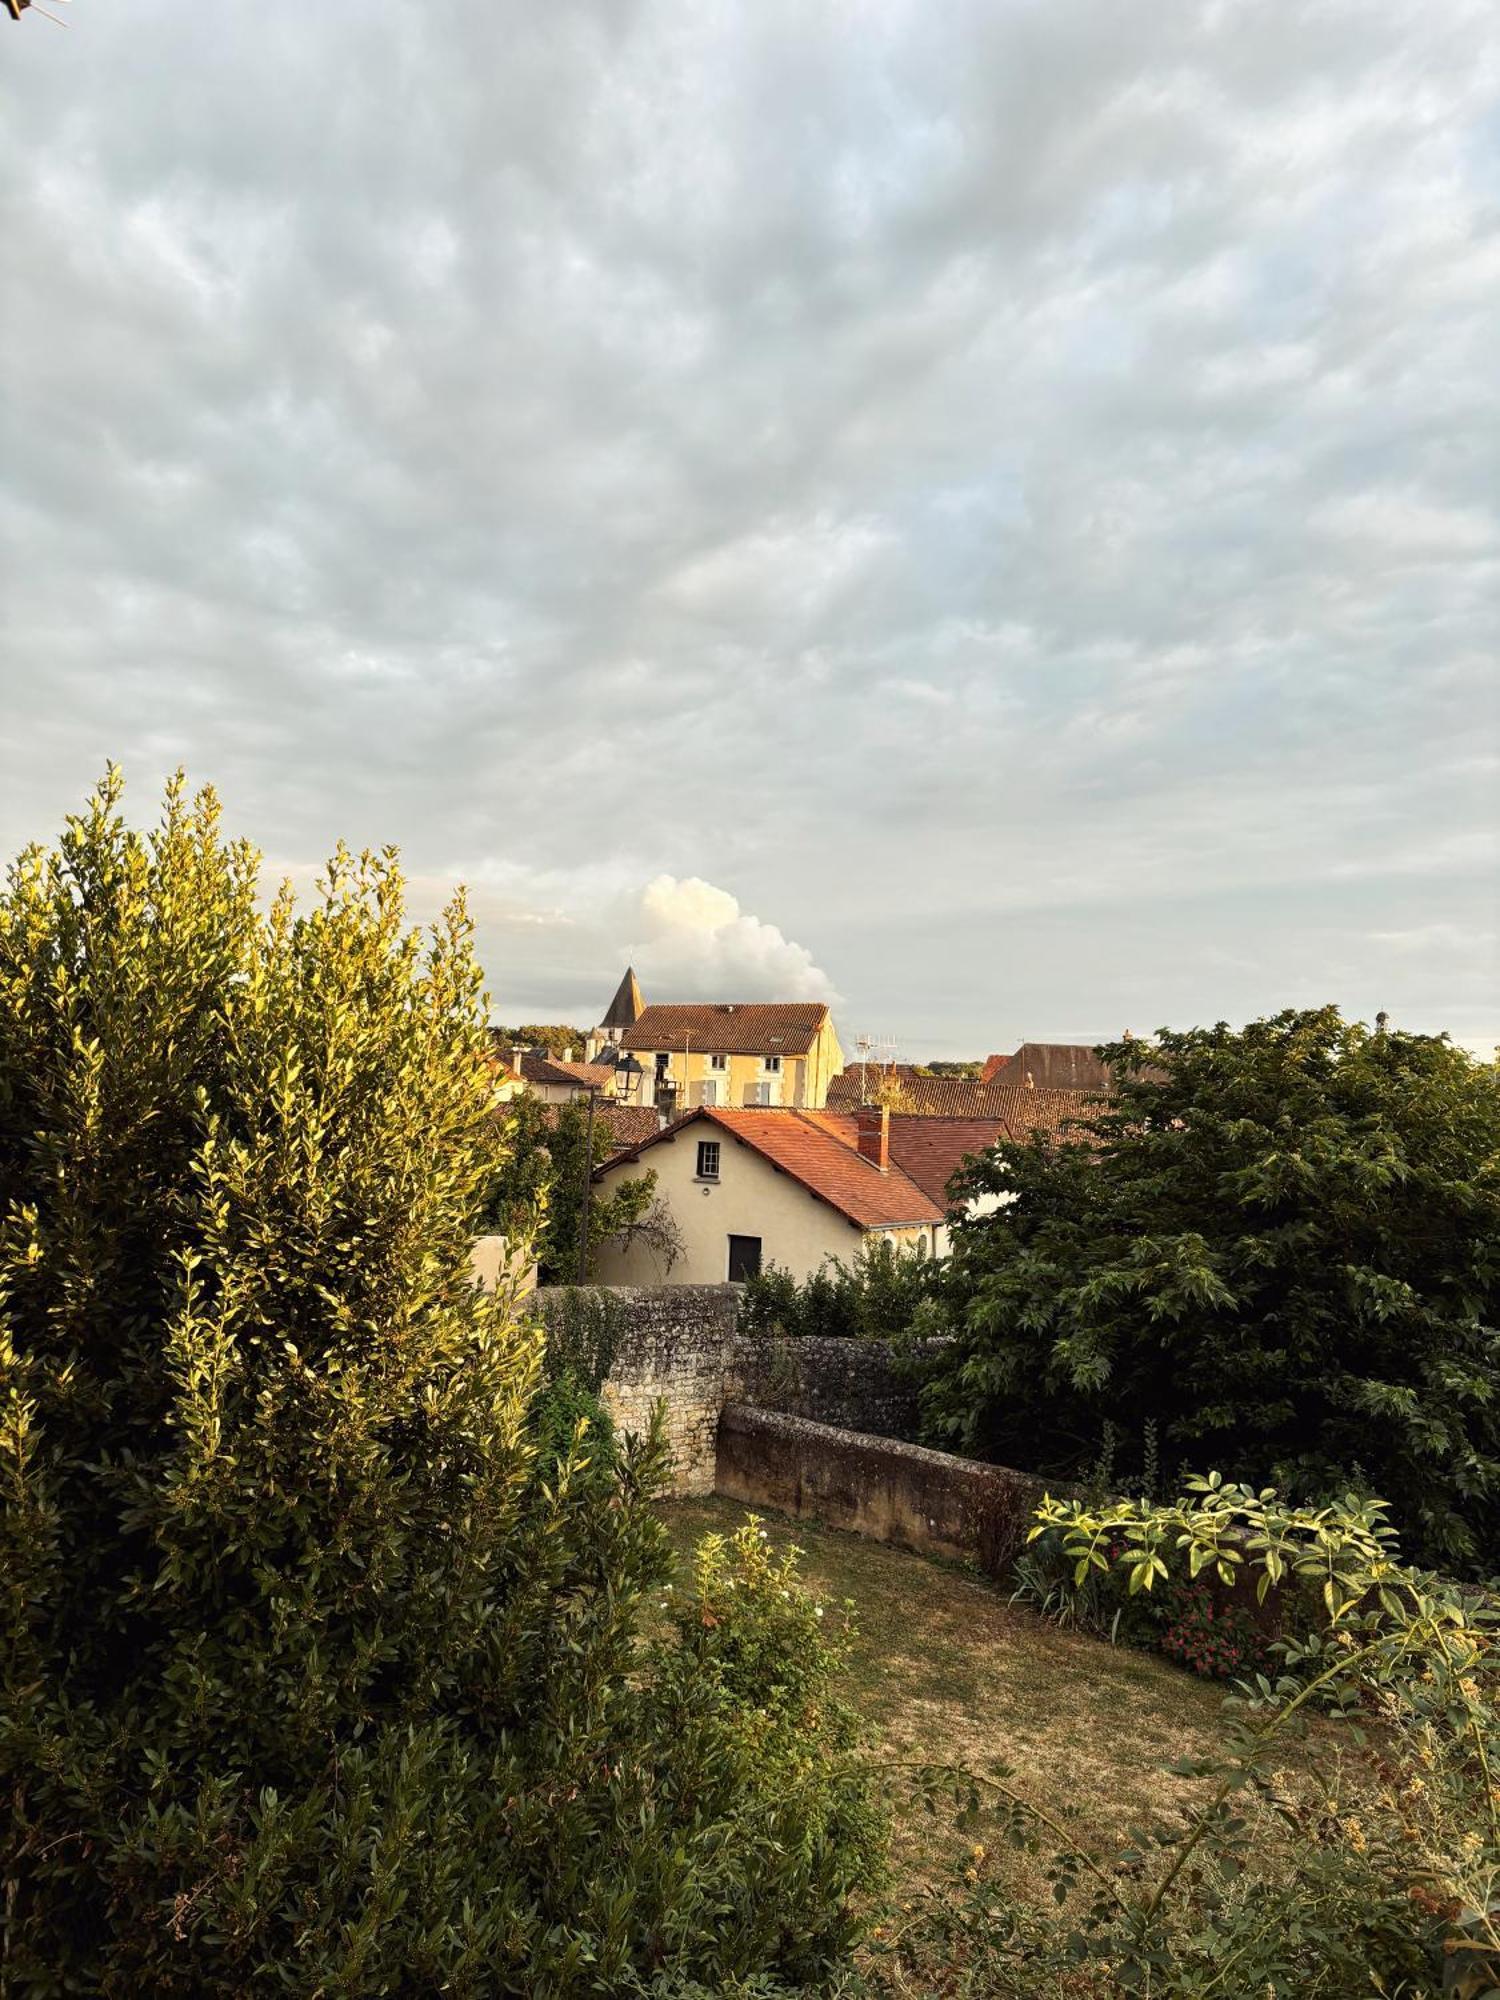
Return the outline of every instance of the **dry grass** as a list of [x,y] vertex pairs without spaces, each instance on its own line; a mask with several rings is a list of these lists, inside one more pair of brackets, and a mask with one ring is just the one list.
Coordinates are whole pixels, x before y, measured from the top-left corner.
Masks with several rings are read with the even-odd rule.
[[[866,1717],[880,1758],[956,1763],[981,1771],[1000,1759],[1012,1769],[1015,1789],[1048,1811],[1077,1808],[1076,1833],[1082,1844],[1111,1847],[1140,1819],[1165,1816],[1192,1804],[1195,1787],[1161,1768],[1179,1757],[1208,1752],[1217,1738],[1223,1691],[1153,1657],[1057,1629],[981,1580],[951,1567],[809,1523],[761,1516],[775,1545],[793,1543],[804,1551],[803,1574],[816,1596],[854,1602],[859,1629],[845,1692]],[[899,1818],[892,1853],[899,1876],[913,1888],[952,1852],[958,1836],[919,1814]],[[675,1544],[685,1554],[706,1531],[733,1532],[750,1511],[734,1502],[714,1499],[670,1502],[662,1510]],[[1044,1892],[1037,1867],[1020,1858],[1005,1870],[1020,1894]]]

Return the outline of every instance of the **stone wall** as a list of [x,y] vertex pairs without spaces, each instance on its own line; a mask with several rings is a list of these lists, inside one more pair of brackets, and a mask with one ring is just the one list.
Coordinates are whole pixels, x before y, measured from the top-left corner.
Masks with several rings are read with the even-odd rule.
[[1006,1571],[1021,1545],[1045,1485],[1029,1475],[909,1444],[742,1404],[727,1405],[719,1422],[714,1490],[721,1495],[924,1552],[971,1561],[997,1577]]
[[[713,1492],[717,1423],[736,1373],[739,1286],[607,1287],[622,1316],[621,1338],[603,1388],[603,1400],[621,1429],[645,1433],[656,1400],[666,1404],[666,1430],[674,1461],[673,1491],[683,1495]],[[533,1303],[544,1321],[559,1309],[566,1288],[544,1287],[534,1292]]]
[[[699,1495],[713,1490],[716,1434],[720,1412],[729,1402],[743,1402],[861,1431],[892,1437],[915,1432],[917,1418],[915,1387],[894,1362],[887,1342],[827,1338],[790,1339],[769,1335],[741,1336],[736,1332],[741,1286],[601,1287],[620,1310],[621,1336],[602,1394],[620,1427],[644,1432],[654,1403],[662,1399],[675,1463],[674,1492]],[[567,1288],[547,1287],[534,1293],[534,1306],[544,1320],[559,1310]]]
[[[740,1336],[737,1351],[737,1377],[726,1400],[742,1402],[827,1424],[886,1437],[913,1437],[919,1422],[916,1382],[884,1341],[824,1337]],[[945,1344],[936,1340],[919,1343],[915,1352],[923,1355]]]

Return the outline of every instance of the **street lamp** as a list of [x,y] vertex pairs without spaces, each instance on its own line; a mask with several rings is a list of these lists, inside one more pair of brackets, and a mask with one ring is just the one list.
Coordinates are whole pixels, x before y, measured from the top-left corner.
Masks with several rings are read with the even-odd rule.
[[632,1054],[627,1053],[615,1066],[614,1071],[616,1096],[630,1099],[640,1087],[644,1074],[644,1068]]

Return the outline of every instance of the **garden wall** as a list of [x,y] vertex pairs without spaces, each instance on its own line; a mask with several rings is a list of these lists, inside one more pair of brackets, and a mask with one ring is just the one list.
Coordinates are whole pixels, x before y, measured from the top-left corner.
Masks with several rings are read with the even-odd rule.
[[[608,1287],[623,1317],[621,1338],[603,1388],[603,1400],[621,1429],[644,1433],[657,1400],[666,1405],[666,1430],[675,1465],[673,1492],[705,1495],[713,1490],[717,1423],[736,1369],[739,1286]],[[544,1321],[560,1307],[566,1288],[542,1287],[533,1294],[533,1303]]]
[[1008,1569],[1045,1489],[1043,1482],[1024,1474],[902,1442],[742,1404],[726,1406],[719,1421],[714,1491],[726,1497],[770,1508],[927,1553],[968,1560],[997,1575]]
[[[892,1436],[914,1433],[918,1419],[914,1385],[895,1363],[887,1342],[737,1334],[741,1286],[604,1287],[621,1314],[621,1336],[602,1393],[607,1406],[622,1429],[645,1431],[655,1402],[662,1399],[676,1469],[674,1492],[705,1494],[714,1489],[716,1437],[720,1413],[728,1402],[744,1402],[860,1431]],[[559,1308],[567,1288],[545,1287],[535,1291],[532,1302],[544,1321]]]

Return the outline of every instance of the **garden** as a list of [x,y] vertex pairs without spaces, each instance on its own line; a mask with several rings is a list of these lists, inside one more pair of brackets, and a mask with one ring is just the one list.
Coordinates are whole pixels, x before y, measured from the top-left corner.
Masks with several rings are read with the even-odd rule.
[[[17,859],[0,900],[0,1970],[6,1996],[642,1996],[1211,1996],[1486,1995],[1500,1987],[1500,1768],[1493,1600],[1481,1577],[1493,1509],[1490,1419],[1475,1371],[1486,1365],[1493,1182],[1487,1100],[1466,1081],[1443,1114],[1460,1138],[1395,1155],[1384,1105],[1447,1075],[1441,1055],[1349,1047],[1367,1086],[1362,1166],[1333,1141],[1343,1275],[1319,1284],[1332,1222],[1277,1218],[1270,1243],[1104,1251],[1110,1179],[1098,1134],[1087,1277],[1067,1288],[1056,1196],[1082,1158],[987,1164],[1030,1186],[953,1260],[969,1290],[929,1406],[940,1423],[967,1378],[982,1442],[1029,1322],[1043,1356],[1041,1449],[1085,1427],[1112,1366],[1130,1417],[1152,1316],[1188,1381],[1250,1298],[1287,1337],[1344,1297],[1366,1344],[1323,1342],[1347,1423],[1312,1453],[1271,1394],[1246,1454],[1288,1469],[1285,1483],[1160,1471],[1229,1417],[1163,1405],[1161,1439],[1036,1511],[1004,1582],[808,1531],[802,1558],[783,1529],[710,1508],[666,1505],[663,1435],[617,1436],[597,1396],[607,1358],[581,1322],[552,1338],[471,1279],[468,1247],[495,1188],[497,1139],[485,1004],[461,901],[424,935],[408,926],[394,855],[334,853],[310,909],[260,891],[258,856],[222,835],[216,800],[174,784],[153,831],[128,826],[113,773],[58,842]],[[1389,1250],[1360,1205],[1402,1183],[1418,1222]],[[1336,1484],[1340,1453],[1385,1426],[1385,1452]],[[876,1274],[886,1320],[905,1271]],[[1088,1294],[1108,1343],[1081,1343]],[[1427,1500],[1414,1461],[1423,1438],[1434,1470]],[[1222,1130],[1231,1161],[1252,1109]]]

